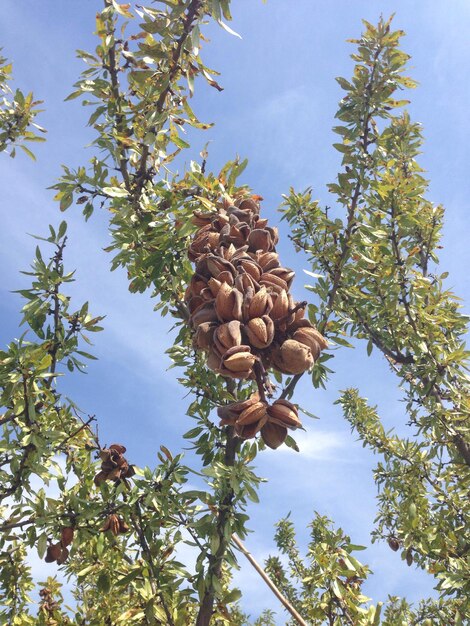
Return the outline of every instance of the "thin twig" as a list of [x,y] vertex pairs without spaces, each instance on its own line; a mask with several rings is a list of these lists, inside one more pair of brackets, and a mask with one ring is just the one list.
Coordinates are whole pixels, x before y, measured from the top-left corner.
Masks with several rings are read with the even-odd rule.
[[238,537],[234,533],[232,536],[232,540],[239,549],[245,556],[260,576],[279,600],[294,618],[301,626],[309,626],[294,607],[290,603],[284,595],[280,591],[268,576],[262,567],[257,562]]

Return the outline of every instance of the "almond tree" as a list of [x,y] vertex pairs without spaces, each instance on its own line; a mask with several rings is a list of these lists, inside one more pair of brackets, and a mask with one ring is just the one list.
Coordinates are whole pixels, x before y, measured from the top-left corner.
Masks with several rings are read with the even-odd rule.
[[[431,274],[443,212],[423,199],[426,184],[414,159],[422,139],[407,115],[393,114],[404,102],[393,99],[395,91],[414,84],[402,74],[408,57],[397,48],[401,33],[391,31],[390,22],[368,25],[354,57],[357,63],[352,81],[339,80],[347,92],[338,113],[344,169],[331,189],[346,212],[346,220],[320,208],[308,191],[286,196],[285,212],[297,246],[306,251],[320,276],[313,288],[318,304],[294,302],[289,292],[294,273],[283,266],[275,249],[278,232],[263,219],[261,197],[236,182],[247,162],[231,161],[217,175],[206,171],[206,153],[181,178],[170,173],[172,159],[189,145],[182,137],[184,127],[206,128],[189,106],[196,78],[201,77],[213,88],[222,89],[201,59],[202,28],[207,20],[230,21],[229,0],[171,0],[137,8],[107,0],[97,18],[98,45],[94,53],[78,51],[88,66],[69,98],[84,97],[92,109],[89,123],[97,131],[90,165],[64,171],[55,187],[61,211],[79,203],[87,220],[95,209],[110,209],[112,267],[126,267],[131,292],[152,290],[158,311],[174,316],[179,332],[169,352],[193,398],[187,413],[195,422],[186,435],[200,457],[207,484],[196,490],[185,488],[189,467],[162,445],[156,469],[134,467],[123,444],[105,445],[97,436],[95,415],[85,415],[59,392],[59,372],[79,370],[92,355],[81,348],[89,333],[100,330],[101,317],[88,313],[88,303],[73,308],[64,288],[74,278],[64,268],[66,222],[44,239],[54,250],[49,260],[37,249],[31,288],[22,291],[24,320],[31,331],[0,354],[4,437],[1,454],[3,522],[0,526],[2,613],[11,624],[247,624],[229,577],[247,529],[246,502],[257,499],[258,478],[251,463],[266,446],[297,445],[287,431],[301,426],[293,395],[298,379],[310,370],[314,387],[328,383],[326,340],[343,345],[347,336],[363,338],[382,351],[403,382],[410,419],[418,434],[408,441],[384,432],[375,410],[350,389],[338,401],[365,443],[385,456],[375,476],[382,487],[376,536],[439,579],[441,598],[414,610],[394,598],[383,612],[360,592],[369,570],[350,554],[357,548],[342,531],[334,531],[328,519],[319,516],[312,522],[311,562],[300,559],[290,522],[281,522],[276,539],[294,574],[287,576],[280,559],[272,558],[262,575],[287,608],[296,624],[463,623],[469,597],[465,494],[469,451],[464,409],[464,353],[460,341],[466,326],[450,293],[441,290],[444,277]],[[41,589],[39,614],[31,610],[27,594],[33,586],[27,564],[27,545],[72,576],[76,607],[70,614],[63,610],[59,584],[50,578]],[[196,556],[195,573],[178,561],[178,545],[191,544]],[[33,487],[32,476],[56,484],[58,496]],[[272,612],[267,610],[256,624],[274,624]]]
[[458,624],[468,612],[470,574],[468,526],[470,511],[465,492],[470,476],[470,442],[468,422],[468,353],[465,349],[466,317],[459,312],[459,300],[444,286],[447,275],[436,268],[444,211],[426,199],[427,182],[416,159],[423,143],[420,125],[412,122],[408,113],[399,111],[408,101],[395,99],[397,90],[414,86],[414,82],[403,74],[409,56],[397,48],[403,32],[390,30],[390,20],[375,27],[368,23],[353,58],[356,62],[352,81],[337,79],[345,93],[336,116],[341,124],[334,129],[342,140],[334,147],[342,153],[344,169],[329,188],[337,200],[336,209],[323,209],[312,199],[310,190],[286,196],[284,214],[292,228],[294,243],[308,254],[314,271],[321,274],[311,290],[318,296],[319,305],[311,308],[312,320],[331,341],[345,343],[346,337],[366,340],[369,355],[374,348],[383,354],[402,389],[411,430],[408,439],[385,431],[375,407],[369,406],[357,389],[346,389],[338,400],[346,417],[365,445],[383,457],[374,474],[380,490],[375,539],[386,539],[392,550],[402,550],[402,557],[435,575],[440,596],[448,598],[441,612],[429,614],[440,623]]

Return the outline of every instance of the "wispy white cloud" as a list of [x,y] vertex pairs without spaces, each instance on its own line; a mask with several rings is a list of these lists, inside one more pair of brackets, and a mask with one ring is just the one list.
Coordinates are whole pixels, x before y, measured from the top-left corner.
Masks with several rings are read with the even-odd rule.
[[[348,437],[342,432],[313,429],[302,431],[297,431],[294,435],[302,456],[306,460],[316,460],[320,461],[337,460],[344,460],[344,454],[340,454],[340,450],[345,450],[348,445]],[[298,454],[286,446],[282,446],[279,450],[285,454]]]

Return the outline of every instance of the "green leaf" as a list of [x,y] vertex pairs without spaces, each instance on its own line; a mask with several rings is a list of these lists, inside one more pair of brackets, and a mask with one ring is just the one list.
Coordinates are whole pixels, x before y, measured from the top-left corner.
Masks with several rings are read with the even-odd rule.
[[102,190],[105,194],[111,197],[122,198],[126,197],[129,195],[127,190],[121,187],[103,187]]
[[34,161],[36,161],[36,158],[33,152],[28,148],[24,145],[23,144],[19,145],[20,148],[21,149]]
[[111,587],[111,583],[110,578],[107,572],[101,572],[97,579],[97,589],[105,594],[109,592]]
[[47,548],[48,542],[48,538],[46,533],[42,533],[37,540],[36,544],[38,555],[41,560],[44,558]]

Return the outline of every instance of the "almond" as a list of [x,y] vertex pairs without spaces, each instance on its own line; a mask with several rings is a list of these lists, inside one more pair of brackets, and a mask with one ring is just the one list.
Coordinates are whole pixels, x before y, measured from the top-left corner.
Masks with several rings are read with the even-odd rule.
[[263,402],[256,402],[248,407],[240,414],[238,419],[236,423],[241,426],[252,424],[259,421],[266,416],[267,403]]
[[235,320],[218,326],[214,333],[214,347],[222,354],[226,352],[230,348],[241,345],[242,341],[241,332],[241,326],[240,322]]
[[314,360],[317,360],[322,350],[327,347],[327,343],[324,337],[314,327],[302,327],[295,331],[292,337],[295,340],[309,347],[312,353]]
[[263,349],[267,347],[272,343],[274,336],[274,324],[272,320],[269,316],[266,315],[261,318],[254,318],[248,321],[244,328],[250,344],[256,348]]
[[302,425],[298,417],[298,411],[295,405],[283,399],[279,399],[266,409],[269,417],[269,422],[293,429],[301,427]]
[[287,429],[284,427],[273,423],[268,421],[261,429],[261,436],[266,445],[271,448],[274,449],[278,448],[285,440],[287,436]]
[[273,359],[274,365],[280,372],[287,374],[300,374],[307,370],[313,365],[314,361],[311,351],[309,347],[297,341],[289,339],[283,342]]

